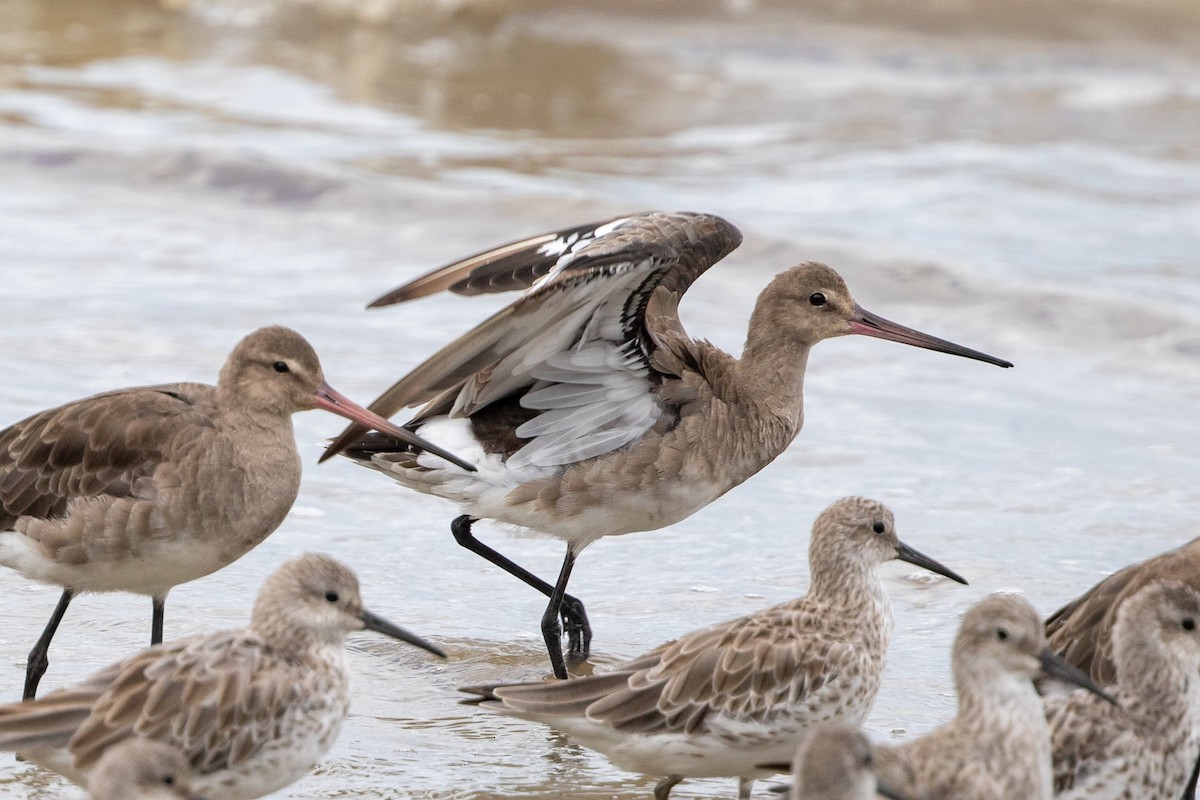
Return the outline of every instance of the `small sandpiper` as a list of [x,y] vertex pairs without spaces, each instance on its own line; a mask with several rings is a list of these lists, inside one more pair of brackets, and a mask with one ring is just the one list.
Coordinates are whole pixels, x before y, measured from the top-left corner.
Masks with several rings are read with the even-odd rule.
[[1118,698],[1117,708],[1081,691],[1066,696],[1051,694],[1045,699],[1052,740],[1056,797],[1067,800],[1118,800],[1135,796],[1139,800],[1178,800],[1184,794],[1200,745],[1200,591],[1173,581],[1151,582],[1120,605],[1112,638],[1117,684],[1108,690]]
[[875,773],[874,749],[868,737],[858,728],[842,725],[823,725],[814,729],[802,743],[791,766],[793,780],[790,786],[771,787],[773,791],[781,794],[787,790],[789,800],[876,800],[878,795],[891,800],[912,800],[879,780]]
[[191,768],[181,751],[169,745],[136,736],[110,747],[98,761],[88,783],[88,800],[206,800],[193,792],[192,783],[193,777]]
[[77,686],[54,691],[39,699],[0,707],[0,749],[11,750],[78,783],[85,783],[108,747],[138,735],[180,748],[194,771],[193,788],[215,800],[249,800],[274,792],[307,774],[335,741],[349,708],[349,679],[342,642],[348,633],[365,629],[381,633],[445,657],[439,649],[363,608],[357,578],[350,569],[326,555],[308,554],[286,562],[264,582],[247,628],[183,638],[152,647],[97,673]]
[[921,738],[897,746],[876,748],[879,774],[889,785],[911,797],[939,800],[1052,800],[1050,737],[1041,702],[1032,680],[1045,673],[1102,694],[1089,678],[1048,649],[1040,620],[1030,603],[1016,595],[996,594],[984,598],[965,614],[953,646],[952,669],[959,706],[955,718]]
[[353,403],[326,383],[316,352],[298,332],[275,325],[251,333],[236,345],[222,368],[217,385],[182,383],[115,390],[44,411],[0,431],[0,563],[31,579],[64,587],[59,603],[28,658],[23,698],[32,698],[47,667],[49,644],[74,595],[81,592],[125,591],[150,596],[153,601],[151,644],[161,643],[165,599],[170,588],[224,568],[256,546],[281,524],[297,496],[302,471],[290,417],[296,412],[320,408],[412,441],[413,446],[455,457]]
[[878,501],[854,497],[840,499],[822,512],[814,523],[809,548],[811,586],[806,596],[750,615],[687,634],[609,672],[569,680],[464,688],[495,709],[552,725],[628,770],[666,777],[655,787],[656,800],[666,800],[672,787],[687,777],[738,777],[740,798],[747,798],[753,780],[773,773],[759,764],[790,761],[807,732],[819,723],[836,722],[860,726],[872,707],[879,686],[893,624],[891,604],[875,569],[888,561],[900,559],[966,584],[957,574],[898,540],[891,510]]

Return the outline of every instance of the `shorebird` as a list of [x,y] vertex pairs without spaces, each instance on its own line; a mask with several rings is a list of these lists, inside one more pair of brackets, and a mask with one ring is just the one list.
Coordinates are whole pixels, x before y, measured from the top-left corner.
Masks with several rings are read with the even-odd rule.
[[1053,747],[1055,791],[1060,799],[1118,800],[1135,796],[1141,800],[1178,800],[1184,791],[1200,748],[1200,604],[1200,591],[1173,581],[1153,581],[1120,605],[1113,633],[1113,654],[1118,681],[1109,691],[1117,697],[1119,708],[1099,701],[1089,694],[1051,695],[1045,700]]
[[897,790],[929,800],[1052,800],[1050,733],[1032,680],[1044,673],[1096,692],[1112,702],[1086,675],[1063,660],[1048,647],[1037,613],[1025,599],[1012,595],[991,594],[966,612],[952,649],[952,669],[959,705],[955,718],[921,738],[897,746],[876,748],[879,775]]
[[771,787],[778,793],[787,792],[789,800],[876,800],[877,795],[892,800],[909,800],[906,796],[879,781],[874,772],[874,759],[873,748],[867,736],[859,728],[843,725],[830,725],[817,727],[804,739],[790,768],[794,778],[790,787]]
[[[599,537],[661,528],[684,519],[758,472],[783,452],[799,432],[803,417],[803,378],[810,348],[822,339],[859,333],[1010,367],[1011,363],[888,321],[858,306],[841,277],[825,264],[805,263],[780,273],[758,296],[740,360],[686,334],[677,314],[678,302],[695,279],[741,243],[741,232],[721,218],[707,214],[647,212],[531,237],[452,263],[375,300],[372,308],[448,291],[468,295],[523,289],[521,298],[433,355],[381,395],[370,407],[385,417],[410,406],[424,406],[405,426],[468,457],[479,469],[469,475],[387,436],[366,436],[363,426],[350,426],[333,442],[322,458],[341,452],[413,489],[456,501],[464,512],[450,526],[456,541],[550,597],[541,627],[555,676],[566,677],[559,616],[566,626],[571,657],[586,660],[592,636],[581,601],[565,592],[578,553]],[[568,544],[558,578],[552,586],[474,537],[471,524],[481,517],[558,537]]]
[[655,787],[655,800],[666,800],[673,786],[688,777],[738,777],[740,798],[748,798],[753,780],[773,773],[759,764],[790,761],[805,734],[816,725],[831,721],[860,726],[872,707],[879,686],[893,623],[891,605],[875,568],[897,558],[966,584],[957,574],[898,540],[891,510],[877,501],[853,497],[840,499],[822,512],[814,524],[809,547],[810,589],[804,597],[684,635],[608,672],[570,680],[476,687],[463,689],[497,710],[553,725],[588,747],[601,752],[622,769],[666,777]]
[[[1200,538],[1196,538],[1174,549],[1126,567],[1103,580],[1053,614],[1046,622],[1046,630],[1051,645],[1069,661],[1089,673],[1093,680],[1103,684],[1113,683],[1118,679],[1113,654],[1113,630],[1119,609],[1125,601],[1150,583],[1161,580],[1179,582],[1200,591]],[[1199,753],[1182,797],[1186,800],[1193,800],[1200,777],[1200,755]]]
[[349,687],[343,644],[346,634],[364,629],[382,633],[444,657],[442,650],[363,608],[355,573],[331,557],[308,553],[283,564],[262,586],[247,628],[192,636],[153,646],[94,675],[78,685],[50,693],[39,699],[0,706],[0,749],[11,750],[78,783],[85,783],[108,747],[138,735],[179,748],[194,771],[193,788],[213,798],[248,800],[272,793],[306,775],[335,741],[349,708]]
[[177,748],[143,738],[131,738],[108,749],[98,762],[88,783],[89,800],[205,800],[192,792],[192,772],[184,756]]
[[151,644],[161,642],[165,599],[171,587],[209,574],[240,558],[278,527],[295,501],[302,473],[291,421],[292,413],[317,408],[381,429],[450,459],[454,456],[349,401],[325,382],[316,353],[306,340],[291,329],[275,326],[254,331],[237,344],[222,368],[217,386],[183,383],[115,390],[44,411],[0,431],[0,563],[31,579],[64,587],[59,603],[27,661],[24,698],[32,698],[47,667],[49,644],[73,597],[80,592],[124,591],[151,596],[153,603]]
[[1045,628],[1049,644],[1068,661],[1088,673],[1093,680],[1103,685],[1117,683],[1118,675],[1113,652],[1113,632],[1119,611],[1124,602],[1150,584],[1162,581],[1179,582],[1200,591],[1200,536],[1181,546],[1128,566],[1104,579],[1047,618]]

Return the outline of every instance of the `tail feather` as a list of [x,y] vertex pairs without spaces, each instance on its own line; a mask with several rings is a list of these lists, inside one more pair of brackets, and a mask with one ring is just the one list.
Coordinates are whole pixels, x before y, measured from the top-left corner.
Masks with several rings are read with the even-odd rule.
[[[19,751],[42,747],[65,748],[77,729],[86,719],[90,712],[90,706],[65,706],[37,707],[37,700],[32,702],[0,707],[0,750]],[[23,705],[33,706],[22,710]]]
[[520,714],[558,716],[583,716],[591,704],[624,686],[630,676],[623,672],[614,672],[561,681],[463,687],[459,690],[476,696],[462,702],[470,704],[497,702],[504,710]]
[[91,713],[98,691],[107,677],[107,671],[96,675],[81,685],[52,692],[38,699],[0,705],[0,750],[23,751],[34,748],[65,748],[75,733]]
[[459,687],[458,691],[473,696],[459,701],[463,704],[470,705],[478,705],[489,701],[493,701],[497,700],[494,694],[495,685],[490,686],[475,686]]

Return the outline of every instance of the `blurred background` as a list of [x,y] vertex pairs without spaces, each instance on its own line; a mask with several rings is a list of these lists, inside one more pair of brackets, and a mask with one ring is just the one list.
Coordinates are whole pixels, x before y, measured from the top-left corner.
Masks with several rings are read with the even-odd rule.
[[[696,283],[682,309],[689,331],[737,353],[755,295],[774,273],[801,260],[824,259],[843,273],[860,304],[884,316],[1017,362],[1012,371],[857,337],[820,344],[810,362],[805,431],[769,469],[695,516],[665,531],[605,539],[582,555],[571,588],[589,604],[599,665],[630,657],[682,632],[803,593],[808,526],[824,505],[845,494],[869,494],[890,504],[906,541],[972,579],[966,588],[885,566],[898,617],[891,658],[870,730],[883,740],[925,732],[953,711],[947,649],[962,609],[988,590],[1020,589],[1046,614],[1114,569],[1192,538],[1200,510],[1200,7],[1192,0],[894,0],[589,2],[385,0],[0,0],[0,426],[48,406],[114,386],[184,380],[211,381],[236,339],[267,322],[293,325],[317,345],[331,383],[363,403],[506,299],[441,297],[367,314],[369,300],[436,265],[528,234],[651,207],[719,212],[744,230],[746,244]],[[622,772],[544,728],[456,705],[456,685],[537,677],[547,670],[537,628],[544,600],[454,545],[447,528],[457,509],[339,461],[317,467],[322,441],[340,430],[333,418],[309,413],[296,419],[307,474],[298,505],[278,533],[233,567],[171,593],[166,636],[243,624],[260,580],[288,555],[318,548],[357,568],[369,606],[450,649],[445,665],[365,636],[351,639],[356,705],[330,758],[280,797],[645,798],[654,780]],[[130,596],[94,596],[74,603],[55,642],[45,689],[57,687],[145,645],[150,602]],[[17,699],[26,655],[59,594],[1,569],[0,698]],[[71,795],[59,778],[0,757],[0,799]],[[484,537],[536,571],[554,574],[562,545],[494,531]],[[678,798],[731,796],[733,781],[690,781],[674,790]]]

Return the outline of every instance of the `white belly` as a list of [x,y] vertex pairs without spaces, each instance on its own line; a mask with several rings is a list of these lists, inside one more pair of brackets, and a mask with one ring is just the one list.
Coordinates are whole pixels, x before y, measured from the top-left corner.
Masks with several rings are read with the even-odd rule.
[[141,544],[135,551],[107,557],[100,553],[78,563],[66,563],[48,558],[39,544],[16,531],[0,532],[0,563],[17,571],[29,579],[71,588],[77,592],[97,592],[122,591],[154,596],[164,596],[171,587],[209,574],[228,564],[229,558],[211,542],[174,538]]

